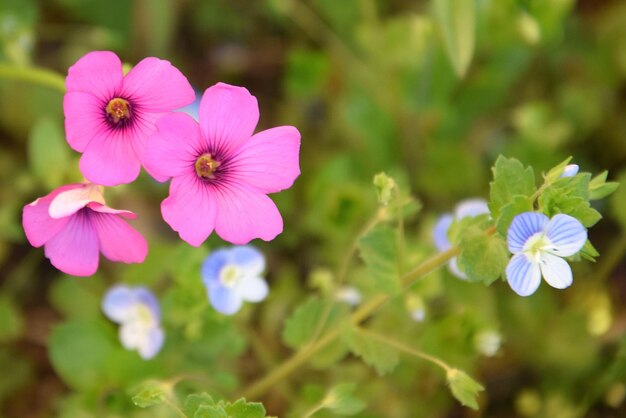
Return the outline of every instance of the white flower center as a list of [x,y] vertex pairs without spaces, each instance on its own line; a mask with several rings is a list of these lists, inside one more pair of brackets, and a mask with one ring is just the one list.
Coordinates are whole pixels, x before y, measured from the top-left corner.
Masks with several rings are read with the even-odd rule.
[[242,270],[238,265],[228,264],[221,269],[219,276],[220,282],[226,287],[231,288],[235,287],[241,278],[243,274]]
[[522,250],[522,251],[531,262],[539,263],[543,253],[547,252],[555,246],[552,243],[545,234],[544,232],[538,232],[531,236],[526,242]]

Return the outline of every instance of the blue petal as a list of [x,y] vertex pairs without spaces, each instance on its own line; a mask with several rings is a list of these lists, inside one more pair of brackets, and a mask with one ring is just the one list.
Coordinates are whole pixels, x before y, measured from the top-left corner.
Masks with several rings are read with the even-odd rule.
[[457,206],[455,212],[455,216],[457,220],[462,219],[466,217],[473,217],[481,215],[490,213],[487,202],[483,199],[479,198],[475,198],[473,199],[467,199],[460,202]]
[[220,277],[220,273],[223,267],[229,263],[229,254],[230,250],[226,248],[224,248],[217,250],[213,251],[204,261],[201,270],[201,274],[204,282],[207,286],[213,282],[219,282]]
[[526,212],[516,216],[509,227],[507,235],[508,247],[511,253],[516,254],[522,251],[525,244],[530,237],[539,232],[543,231],[545,226],[549,220],[547,216],[543,214],[534,212]]
[[243,300],[250,302],[259,302],[265,299],[269,293],[269,289],[267,283],[264,279],[259,277],[249,276],[241,279],[236,288],[236,291],[240,296]]
[[122,323],[130,319],[134,311],[134,307],[136,303],[136,298],[133,290],[125,286],[117,285],[107,291],[103,299],[102,305],[102,309],[106,317],[115,322]]
[[507,280],[510,286],[515,292],[521,296],[526,296],[530,295],[536,291],[540,284],[541,278],[541,273],[539,265],[536,263],[532,263],[522,254],[517,254],[512,257],[506,269]]
[[164,342],[164,333],[162,329],[156,327],[148,330],[147,331],[145,338],[143,342],[139,347],[139,353],[142,358],[146,360],[153,358],[160,350]]
[[213,307],[219,312],[226,315],[231,315],[237,312],[241,308],[242,302],[241,296],[231,289],[221,286],[213,286],[208,289],[209,299]]
[[572,284],[573,280],[571,268],[566,261],[559,257],[551,254],[543,254],[541,258],[541,271],[544,278],[549,285],[558,289],[563,289],[568,287]]
[[445,251],[451,248],[451,244],[448,238],[448,232],[454,218],[449,214],[445,214],[440,216],[435,225],[433,229],[433,240],[436,247],[439,251]]
[[558,214],[551,219],[546,226],[546,236],[551,241],[554,246],[550,251],[552,253],[562,257],[567,257],[575,254],[583,247],[587,240],[587,230],[577,219],[565,214]]
[[153,317],[155,318],[155,322],[160,322],[161,316],[160,308],[159,303],[157,299],[154,294],[144,287],[138,287],[132,290],[134,294],[136,302],[134,303],[141,303],[147,306],[151,312]]
[[578,172],[579,170],[579,166],[575,164],[571,164],[566,166],[562,174],[561,173],[561,177],[571,177],[575,176]]
[[246,276],[250,276],[252,277],[260,275],[265,269],[265,258],[261,252],[251,246],[235,246],[230,251],[230,262],[241,268]]

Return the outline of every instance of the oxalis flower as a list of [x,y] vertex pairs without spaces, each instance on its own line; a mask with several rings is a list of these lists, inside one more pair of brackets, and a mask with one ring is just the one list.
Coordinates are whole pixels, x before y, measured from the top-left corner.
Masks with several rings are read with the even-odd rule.
[[184,75],[167,61],[151,57],[143,59],[124,77],[121,60],[114,53],[107,51],[95,51],[87,54],[81,58],[69,69],[66,81],[67,92],[64,97],[65,126],[68,144],[75,150],[82,153],[80,169],[84,176],[92,182],[108,186],[131,182],[137,178],[144,159],[148,136],[155,132],[155,122],[159,117],[193,102],[195,98],[194,91]]
[[100,251],[108,260],[129,263],[142,263],[147,255],[147,243],[139,233],[125,222],[122,218],[133,219],[137,216],[129,211],[113,209],[105,205],[101,187],[89,184],[73,184],[60,187],[44,197],[36,200],[23,208],[23,225],[26,236],[31,245],[38,247],[44,246],[46,256],[56,268],[68,274],[79,276],[90,276],[97,271]]
[[137,350],[140,356],[146,360],[154,357],[160,350],[164,341],[164,333],[160,326],[160,308],[156,297],[147,289],[143,287],[132,288],[121,285],[117,285],[108,290],[102,302],[102,309],[106,317],[120,325],[119,332],[120,341],[127,350]]
[[157,121],[158,133],[150,137],[145,163],[149,171],[165,178],[172,177],[169,197],[162,202],[161,209],[164,220],[188,243],[195,246],[201,245],[214,229],[221,238],[234,244],[245,244],[257,237],[269,242],[282,232],[283,224],[279,211],[267,194],[290,188],[299,173],[299,156],[300,134],[293,126],[283,126],[266,130],[253,135],[259,116],[257,101],[245,88],[220,83],[204,91],[199,110],[199,124],[187,114],[177,113],[166,115]]
[[571,268],[563,258],[576,254],[584,245],[587,239],[587,232],[585,228],[577,219],[565,214],[559,214],[550,219],[544,214],[531,212],[527,212],[516,216],[511,223],[507,235],[509,251],[514,254],[506,269],[507,280],[513,290],[521,296],[528,296],[535,292],[540,284],[542,276],[550,286],[561,290],[571,285],[573,280]]
[[[487,202],[483,199],[477,198],[462,200],[455,208],[454,214],[447,213],[440,216],[437,221],[433,229],[433,241],[438,251],[447,251],[453,246],[448,237],[449,230],[454,220],[458,221],[466,217],[473,217],[490,213]],[[458,266],[456,257],[453,257],[448,264],[449,270],[452,274],[461,279],[466,280],[467,276],[462,272]]]
[[212,252],[203,263],[201,271],[203,282],[206,287],[210,303],[218,312],[228,315],[234,314],[241,308],[243,301],[252,302],[259,302],[265,299],[268,293],[268,284],[261,276],[265,268],[265,260],[262,254],[251,246],[236,246],[231,248],[224,248]]

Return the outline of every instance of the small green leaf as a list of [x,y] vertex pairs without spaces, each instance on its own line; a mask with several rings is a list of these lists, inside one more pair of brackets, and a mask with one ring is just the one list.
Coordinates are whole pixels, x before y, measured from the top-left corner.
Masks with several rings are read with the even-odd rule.
[[506,243],[503,238],[497,235],[488,235],[482,230],[478,228],[467,228],[461,238],[461,253],[459,257],[459,265],[471,281],[479,281],[489,285],[503,274],[509,260],[509,255]]
[[572,159],[572,157],[571,156],[566,159],[548,171],[548,173],[544,176],[546,181],[546,182],[551,183],[559,179],[562,175],[566,167]]
[[455,369],[450,369],[447,373],[447,380],[453,395],[461,404],[476,410],[478,409],[477,397],[479,392],[484,390],[483,386],[474,380],[461,370]]
[[581,258],[585,259],[592,262],[595,262],[595,258],[599,256],[598,252],[588,239],[585,244],[578,254],[579,254]]
[[157,382],[149,382],[144,384],[137,394],[132,397],[132,400],[135,405],[141,408],[145,408],[161,404],[166,400],[166,389],[161,383]]
[[397,186],[395,181],[384,173],[378,173],[374,178],[373,183],[376,189],[377,194],[379,202],[383,205],[388,205],[391,199],[393,191]]
[[333,387],[326,396],[323,401],[324,407],[331,410],[338,415],[352,415],[357,413],[364,409],[366,405],[365,403],[353,395],[357,385],[353,383],[347,383],[345,384],[340,384]]
[[266,412],[264,406],[260,403],[251,402],[247,402],[243,397],[234,403],[226,406],[225,410],[229,418],[264,418]]
[[362,358],[365,363],[375,368],[379,375],[383,375],[394,370],[400,360],[397,351],[380,341],[369,338],[357,329],[347,329],[343,336],[351,352]]
[[604,171],[593,178],[589,183],[590,200],[598,200],[608,196],[617,190],[619,186],[619,182],[605,182],[608,175],[608,171]]
[[474,0],[434,0],[434,6],[435,18],[439,26],[443,36],[446,51],[457,75],[462,78],[465,75],[471,61],[474,50],[476,5]]
[[401,290],[398,271],[398,266],[396,258],[397,252],[397,239],[395,230],[385,225],[379,225],[371,230],[359,240],[358,245],[361,256],[374,280],[375,287],[380,290],[389,294],[396,294]]
[[519,214],[530,211],[533,211],[533,203],[529,197],[518,195],[517,196],[513,196],[512,201],[501,208],[501,212],[497,224],[497,231],[503,236],[507,236],[508,229],[514,217]]
[[201,406],[206,405],[211,406],[215,404],[215,403],[211,396],[206,393],[201,393],[199,394],[191,394],[186,397],[184,404],[183,411],[187,417],[194,417],[196,412]]
[[54,119],[43,118],[37,121],[30,134],[28,149],[29,164],[36,178],[48,188],[52,188],[57,187],[62,182],[69,163],[69,148],[63,136],[63,131],[61,127]]
[[[336,325],[347,312],[347,308],[330,300],[321,300],[317,298],[310,298],[303,304],[298,307],[285,323],[285,327],[283,331],[283,339],[287,345],[293,348],[298,348],[310,342],[317,331],[320,335],[332,325]],[[325,323],[320,327],[320,322],[325,319]],[[324,314],[328,312],[327,317],[323,318]]]
[[224,409],[224,405],[221,403],[214,405],[201,405],[193,416],[193,418],[232,418],[228,414]]
[[498,222],[502,208],[513,201],[514,197],[519,195],[528,197],[532,196],[535,191],[535,182],[533,169],[529,167],[525,167],[517,160],[499,156],[492,170],[494,178],[490,185],[490,200],[489,207],[491,212],[492,218]]

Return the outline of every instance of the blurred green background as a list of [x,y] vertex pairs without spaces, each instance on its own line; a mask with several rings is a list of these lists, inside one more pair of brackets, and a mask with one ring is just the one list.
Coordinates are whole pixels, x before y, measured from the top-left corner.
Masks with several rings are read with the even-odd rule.
[[[487,197],[492,165],[499,153],[514,157],[542,172],[569,156],[587,172],[609,171],[609,179],[626,181],[626,2],[619,0],[467,0],[472,10],[454,1],[366,0],[107,0],[1,0],[0,9],[0,417],[171,416],[169,410],[139,410],[128,401],[134,385],[150,377],[169,379],[199,370],[211,379],[186,382],[182,390],[230,394],[289,355],[280,337],[285,317],[312,291],[311,278],[337,268],[356,235],[377,208],[371,180],[375,173],[386,170],[423,203],[423,211],[407,224],[406,236],[417,261],[433,251],[429,232],[437,215],[465,197]],[[227,320],[208,308],[197,268],[210,249],[223,245],[215,236],[200,250],[181,243],[160,217],[159,203],[166,195],[168,186],[155,183],[144,173],[136,183],[106,190],[111,206],[133,210],[141,217],[134,223],[151,244],[148,260],[141,266],[114,265],[105,261],[95,278],[69,278],[52,268],[41,250],[29,247],[21,228],[21,206],[63,184],[79,180],[78,155],[65,144],[63,129],[62,92],[52,86],[11,77],[13,69],[44,68],[64,76],[69,66],[90,50],[113,50],[130,65],[149,55],[172,61],[199,92],[219,81],[246,86],[259,100],[261,115],[259,129],[292,124],[302,132],[301,175],[292,189],[273,197],[285,218],[285,232],[271,243],[256,243],[267,255],[271,298]],[[411,322],[403,303],[395,304],[375,319],[402,339],[472,373],[486,388],[479,413],[461,407],[449,395],[439,371],[415,359],[402,358],[402,367],[381,378],[353,357],[324,373],[308,365],[262,399],[271,415],[298,417],[315,391],[335,381],[357,382],[357,393],[368,402],[362,417],[626,417],[626,192],[620,189],[613,198],[596,206],[606,217],[589,235],[601,254],[597,264],[577,263],[573,288],[559,292],[544,285],[533,298],[520,299],[501,281],[488,288],[459,281],[442,269],[411,292],[425,303],[425,322]],[[103,319],[98,306],[106,286],[119,282],[149,285],[162,299],[168,343],[157,361],[145,363],[119,347],[114,326]],[[486,356],[480,342],[485,332],[497,332],[503,344],[494,356]],[[358,268],[348,278],[358,283]]]

